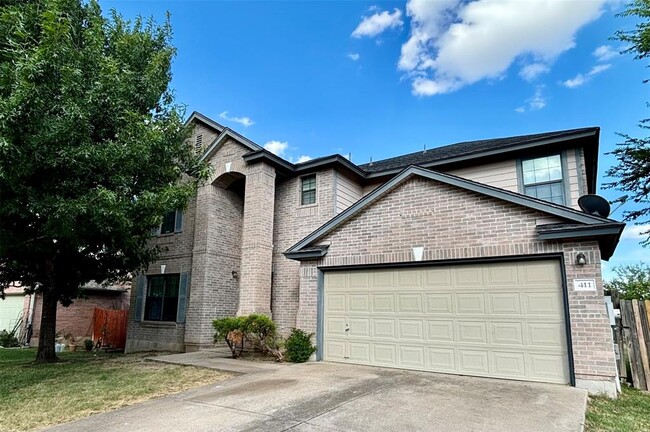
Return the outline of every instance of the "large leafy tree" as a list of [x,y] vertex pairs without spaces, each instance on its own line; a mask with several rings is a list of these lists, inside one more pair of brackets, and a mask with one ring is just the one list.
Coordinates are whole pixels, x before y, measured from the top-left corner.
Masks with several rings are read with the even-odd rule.
[[621,299],[628,300],[638,299],[641,300],[650,300],[650,266],[643,262],[632,264],[619,266],[612,268],[615,276],[611,281],[605,283],[605,289],[612,291],[616,291],[619,295]]
[[2,0],[0,11],[0,296],[11,282],[20,281],[28,293],[43,293],[43,308],[37,361],[56,361],[54,347],[57,304],[68,305],[81,293],[79,287],[92,280],[109,281],[127,278],[131,272],[146,267],[161,251],[149,245],[151,232],[169,209],[184,208],[195,192],[198,183],[207,176],[207,169],[186,143],[188,131],[183,125],[181,112],[168,88],[171,64],[175,51],[170,42],[171,30],[169,19],[162,25],[140,19],[128,23],[114,12],[107,19],[94,0]]
[[[624,211],[624,220],[629,221],[636,221],[641,225],[647,226],[648,229],[643,232],[647,237],[641,242],[645,246],[650,244],[650,219],[650,137],[638,138],[624,134],[620,134],[624,141],[611,153],[617,158],[618,164],[607,171],[607,175],[614,177],[614,181],[606,185],[630,193],[632,201],[639,205],[637,209]],[[616,32],[615,38],[623,42],[628,46],[624,52],[634,54],[636,60],[645,60],[650,54],[650,0],[634,0],[621,15],[629,17],[634,17],[639,20],[633,30]],[[640,121],[639,127],[644,130],[650,129],[650,119],[644,119]]]

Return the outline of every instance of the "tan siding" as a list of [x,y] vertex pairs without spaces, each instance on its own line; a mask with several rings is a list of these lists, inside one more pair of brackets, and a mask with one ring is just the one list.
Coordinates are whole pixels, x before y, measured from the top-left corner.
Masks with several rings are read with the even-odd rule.
[[503,161],[447,171],[447,173],[471,180],[497,187],[515,192],[518,192],[518,185],[516,165],[516,160],[511,160]]
[[565,153],[567,162],[566,161],[566,165],[568,169],[568,173],[565,174],[568,182],[568,187],[569,195],[567,198],[567,205],[568,205],[574,208],[579,208],[577,204],[577,200],[579,196],[578,177],[575,154],[573,148]]
[[383,184],[386,180],[382,181],[375,181],[371,183],[367,184],[365,184],[362,188],[362,195],[364,196],[371,192],[378,187]]
[[350,178],[340,173],[335,172],[336,178],[336,213],[338,214],[350,206],[362,197],[362,189],[361,185]]

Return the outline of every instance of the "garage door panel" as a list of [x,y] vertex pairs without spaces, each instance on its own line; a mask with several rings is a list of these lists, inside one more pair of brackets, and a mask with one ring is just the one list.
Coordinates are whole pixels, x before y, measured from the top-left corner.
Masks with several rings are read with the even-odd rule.
[[544,380],[549,382],[566,383],[568,380],[568,373],[560,373],[564,368],[562,367],[565,361],[564,356],[558,355],[534,354],[529,354],[530,376],[539,380]]
[[375,343],[372,345],[373,351],[373,359],[374,363],[381,365],[392,366],[397,366],[396,358],[396,354],[397,350],[395,344],[381,344]]
[[346,312],[346,294],[341,294],[327,293],[325,301],[325,312],[328,313]]
[[516,292],[505,293],[499,292],[501,293],[492,293],[488,294],[488,315],[521,315],[521,306],[520,295]]
[[326,336],[331,336],[335,337],[340,336],[345,336],[345,330],[348,319],[345,317],[340,317],[330,316],[325,319],[325,332]]
[[546,261],[544,262],[531,262],[524,265],[520,265],[520,269],[522,277],[522,283],[529,287],[540,286],[548,286],[553,287],[557,286],[561,279],[559,267],[556,262]]
[[328,273],[327,278],[328,291],[331,292],[337,290],[345,290],[347,287],[347,273],[341,272],[334,273]]
[[519,276],[519,267],[511,264],[504,264],[502,265],[498,264],[487,267],[487,281],[486,285],[492,287],[517,289],[520,285]]
[[424,341],[424,322],[421,320],[400,319],[398,322],[398,337],[401,339],[407,339],[420,341]]
[[561,346],[565,345],[566,335],[566,329],[563,322],[556,323],[527,323],[528,335],[528,341],[531,346],[544,347],[550,346],[553,347]]
[[420,370],[557,383],[569,383],[568,356],[561,275],[557,261],[473,264],[418,268],[338,272],[334,282],[330,282],[330,273],[325,273],[324,359],[336,361]]
[[458,336],[456,340],[459,343],[486,344],[488,343],[487,336],[486,322],[470,321],[457,321],[457,330]]
[[345,360],[346,354],[346,342],[337,340],[326,340],[324,343],[324,350],[325,358],[336,361],[340,361]]
[[429,368],[436,371],[445,372],[456,372],[456,363],[455,358],[456,356],[455,349],[451,348],[428,347],[428,354]]
[[391,339],[397,339],[396,324],[394,319],[373,319],[373,332],[372,334],[374,338]]
[[370,303],[368,294],[351,294],[348,296],[349,302],[349,311],[352,313],[356,312],[365,313],[370,313]]
[[365,272],[356,272],[349,275],[349,288],[352,290],[368,290],[370,286],[370,275]]
[[520,322],[491,322],[491,328],[492,344],[520,346],[524,345],[524,337],[523,324]]
[[425,294],[425,312],[428,314],[453,314],[453,298],[452,294],[448,293],[438,293],[434,294]]
[[440,268],[428,269],[423,272],[423,287],[428,291],[447,291],[452,288],[452,272],[451,268],[446,268],[442,267]]
[[525,378],[526,374],[525,367],[525,353],[507,352],[492,352],[493,371],[496,376],[509,377]]
[[458,349],[459,365],[459,372],[463,373],[485,375],[489,375],[489,365],[488,352],[486,351]]
[[411,346],[399,345],[399,358],[401,366],[409,367],[421,370],[425,368],[425,351],[424,347],[420,346]]
[[397,282],[394,287],[398,290],[410,290],[414,289],[419,290],[421,287],[421,270],[417,269],[411,270],[405,270],[397,272]]
[[354,341],[349,341],[349,360],[351,361],[363,363],[369,363],[371,360],[370,354],[370,350],[371,344],[367,343]]
[[380,270],[371,273],[371,280],[372,282],[371,289],[376,290],[380,290],[384,289],[393,290],[394,286],[394,276],[395,272],[391,270]]
[[350,318],[348,322],[349,322],[349,327],[348,336],[352,338],[357,337],[364,338],[368,338],[371,336],[370,329],[370,318]]
[[454,342],[454,326],[452,320],[428,320],[427,323],[427,338],[429,341],[446,342]]
[[482,266],[460,266],[458,267],[454,267],[454,288],[458,289],[467,288],[475,288],[484,286],[484,272]]
[[372,308],[372,313],[395,313],[395,300],[393,294],[374,294],[371,296]]
[[457,310],[458,314],[470,314],[485,315],[485,299],[484,294],[480,293],[468,293],[466,294],[456,294],[456,298]]
[[396,312],[402,314],[406,314],[415,313],[420,314],[423,310],[422,294],[403,294],[399,293],[401,294],[397,294],[398,302],[398,308]]
[[523,298],[524,310],[526,315],[543,315],[553,317],[555,317],[562,313],[563,307],[562,299],[558,296],[557,292],[550,292],[531,292],[523,294]]

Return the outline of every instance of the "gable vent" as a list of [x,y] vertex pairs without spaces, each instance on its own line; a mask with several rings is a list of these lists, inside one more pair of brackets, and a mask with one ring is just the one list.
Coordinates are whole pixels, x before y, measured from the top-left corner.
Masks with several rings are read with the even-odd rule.
[[195,148],[198,152],[199,151],[202,149],[202,142],[203,136],[201,135],[197,135],[196,138],[195,144]]

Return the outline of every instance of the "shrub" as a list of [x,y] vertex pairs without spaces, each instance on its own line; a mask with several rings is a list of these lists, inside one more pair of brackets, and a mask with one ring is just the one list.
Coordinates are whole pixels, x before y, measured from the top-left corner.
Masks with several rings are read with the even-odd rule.
[[0,346],[7,348],[14,347],[18,347],[21,345],[18,339],[17,335],[19,331],[22,322],[19,318],[15,324],[13,328],[9,331],[4,330],[0,331]]
[[216,331],[214,338],[215,342],[223,339],[226,343],[231,351],[233,358],[237,358],[241,353],[243,351],[245,339],[245,317],[228,317],[226,318],[218,319],[213,321],[213,326]]
[[14,331],[9,332],[3,329],[0,333],[0,346],[6,348],[15,347],[19,347],[20,344],[16,336]]
[[282,340],[277,334],[277,327],[275,323],[272,319],[264,315],[252,314],[244,318],[244,332],[246,336],[253,344],[257,343],[262,350],[275,356],[278,361],[283,361],[283,356],[281,350],[282,344]]
[[289,361],[297,363],[306,362],[314,352],[318,349],[312,344],[311,339],[314,334],[313,333],[309,334],[299,329],[294,328],[285,343],[286,352],[286,356]]
[[87,338],[84,342],[84,346],[86,351],[92,351],[94,344],[92,340],[88,339]]

